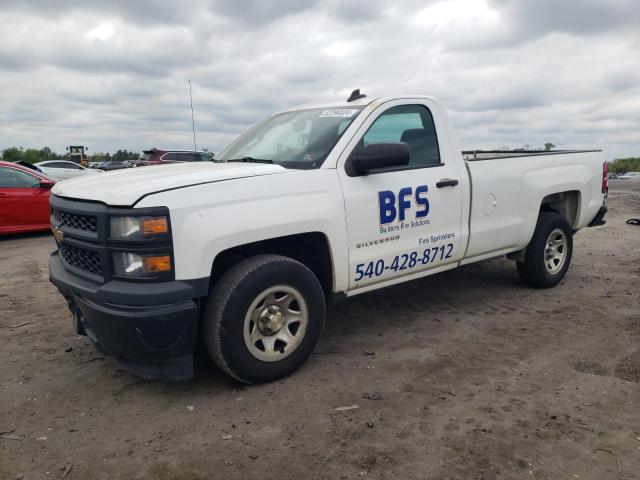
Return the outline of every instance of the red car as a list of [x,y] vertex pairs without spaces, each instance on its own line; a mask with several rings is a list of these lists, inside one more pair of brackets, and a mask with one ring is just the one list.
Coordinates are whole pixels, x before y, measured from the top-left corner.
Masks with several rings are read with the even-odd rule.
[[50,189],[54,185],[55,181],[36,171],[10,162],[0,161],[0,234],[16,233],[50,229],[49,206]]

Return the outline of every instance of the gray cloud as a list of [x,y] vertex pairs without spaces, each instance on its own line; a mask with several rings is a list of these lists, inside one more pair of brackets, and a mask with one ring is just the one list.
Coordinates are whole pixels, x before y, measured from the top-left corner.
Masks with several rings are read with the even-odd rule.
[[0,111],[0,149],[15,145],[40,148],[44,143],[61,152],[68,143],[87,143],[93,151],[157,147],[186,148],[191,144],[191,129],[187,79],[192,79],[199,144],[216,151],[245,128],[266,115],[295,104],[343,98],[357,86],[370,95],[401,93],[433,94],[446,101],[464,148],[537,145],[550,141],[561,146],[603,146],[608,156],[639,154],[640,107],[640,36],[635,31],[640,19],[640,3],[634,0],[572,0],[562,1],[484,0],[400,1],[393,4],[379,0],[256,1],[191,0],[169,4],[158,1],[0,0],[0,19],[4,29],[0,39],[0,86],[3,107]]
[[266,24],[274,20],[299,13],[307,10],[311,10],[318,4],[317,0],[306,1],[302,2],[298,0],[278,0],[266,2],[259,0],[230,1],[220,0],[212,0],[209,5],[213,13],[230,19],[243,25],[247,23],[258,24]]
[[71,12],[88,12],[94,14],[104,14],[116,16],[136,24],[148,25],[156,23],[170,24],[185,23],[192,19],[193,9],[198,3],[190,0],[182,0],[178,2],[167,2],[163,0],[111,0],[107,1],[101,0],[15,0],[0,0],[0,9],[23,12],[29,15],[50,18],[59,20]]
[[640,20],[640,2],[633,0],[565,0],[561,1],[549,0],[524,1],[520,0],[490,0],[492,4],[517,25],[517,29],[525,35],[541,35],[551,32],[565,32],[582,35],[591,35],[626,28],[636,29]]

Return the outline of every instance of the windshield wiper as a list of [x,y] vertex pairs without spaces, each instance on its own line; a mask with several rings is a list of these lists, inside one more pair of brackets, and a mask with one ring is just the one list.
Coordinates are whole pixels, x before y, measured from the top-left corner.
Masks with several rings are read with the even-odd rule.
[[261,159],[255,158],[248,156],[247,156],[237,159],[230,159],[226,161],[229,162],[236,162],[255,163],[261,163],[274,164],[273,160],[265,159]]

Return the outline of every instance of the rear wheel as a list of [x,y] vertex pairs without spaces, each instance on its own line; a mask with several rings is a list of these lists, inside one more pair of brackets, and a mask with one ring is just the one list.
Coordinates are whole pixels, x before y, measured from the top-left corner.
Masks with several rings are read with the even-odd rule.
[[259,383],[272,381],[288,375],[302,365],[314,349],[323,327],[325,316],[324,294],[316,277],[306,266],[290,258],[276,255],[260,255],[240,262],[222,276],[209,296],[203,320],[204,342],[213,360],[224,372],[245,383]]
[[573,233],[570,226],[562,215],[552,212],[541,212],[532,239],[527,247],[525,261],[516,263],[520,278],[526,283],[534,287],[547,288],[557,285],[565,275],[571,262],[573,243]]

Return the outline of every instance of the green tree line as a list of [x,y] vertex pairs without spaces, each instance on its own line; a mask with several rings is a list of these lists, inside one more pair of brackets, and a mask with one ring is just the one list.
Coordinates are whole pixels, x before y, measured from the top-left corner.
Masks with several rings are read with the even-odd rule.
[[609,171],[615,173],[625,173],[631,171],[640,171],[640,157],[631,157],[629,158],[617,159],[609,162]]
[[23,161],[29,163],[36,163],[41,161],[58,159],[64,157],[63,155],[59,155],[46,146],[40,150],[34,149],[24,149],[21,147],[12,147],[4,150],[2,153],[2,159],[6,161],[16,162],[17,161]]
[[[23,161],[32,164],[47,160],[64,159],[68,158],[68,153],[59,154],[53,151],[48,147],[40,149],[25,149],[22,147],[10,147],[1,152],[0,157],[3,160],[12,162]],[[138,152],[129,151],[125,149],[120,149],[113,154],[100,152],[88,156],[88,160],[91,162],[115,161],[136,160],[140,157]]]

